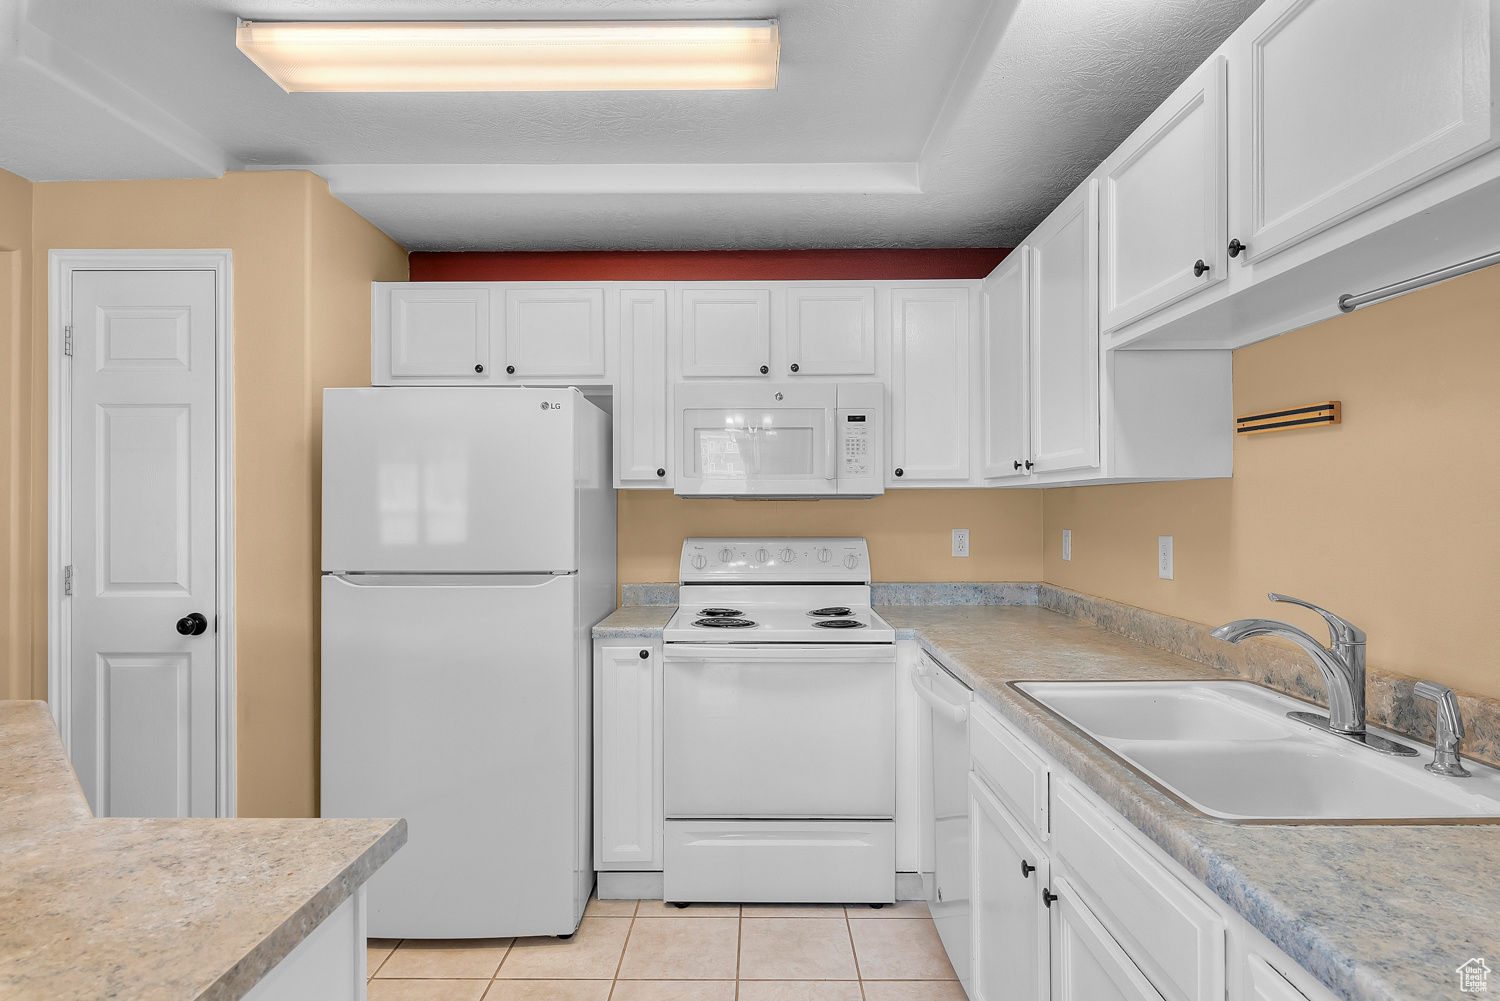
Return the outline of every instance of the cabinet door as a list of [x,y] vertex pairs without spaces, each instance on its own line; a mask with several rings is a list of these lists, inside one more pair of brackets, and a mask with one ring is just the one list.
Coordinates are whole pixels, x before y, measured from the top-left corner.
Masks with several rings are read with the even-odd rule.
[[1101,328],[1109,331],[1210,287],[1226,276],[1226,190],[1227,154],[1224,58],[1216,55],[1200,67],[1100,167]]
[[1071,194],[1033,233],[1027,242],[1031,247],[1031,415],[1032,453],[1037,473],[1099,466],[1099,359],[1097,323],[1097,181],[1091,178]]
[[1247,954],[1246,958],[1247,992],[1246,996],[1249,1001],[1308,1001],[1307,996],[1288,981],[1282,973],[1257,955]]
[[1056,878],[1051,891],[1058,895],[1052,900],[1052,1001],[1163,1001],[1161,996],[1081,900],[1065,878]]
[[557,289],[512,289],[505,289],[505,362],[507,378],[514,381],[533,379],[603,380],[606,374],[603,289],[597,288]]
[[1497,95],[1491,21],[1496,16],[1489,0],[1270,0],[1249,16],[1232,37],[1230,48],[1236,198],[1239,210],[1233,235],[1248,245],[1248,260],[1258,261],[1493,145],[1497,135],[1492,103]]
[[1028,345],[1030,316],[1029,311],[1030,249],[1025,246],[1014,249],[983,283],[984,304],[983,345],[983,475],[986,479],[1023,478],[1030,474]]
[[728,377],[761,377],[770,371],[770,291],[765,289],[729,289],[689,288],[682,291],[680,326],[682,375],[687,376]]
[[599,646],[596,661],[595,717],[596,859],[602,864],[647,868],[660,862],[660,822],[655,714],[659,698],[659,673],[654,667],[660,659],[649,646]]
[[786,290],[786,337],[789,374],[821,376],[844,375],[873,376],[876,372],[875,322],[875,289],[867,287],[791,287]]
[[668,434],[668,403],[666,373],[666,312],[667,294],[665,290],[623,288],[619,294],[619,373],[615,400],[614,427],[616,448],[615,465],[616,487],[623,488],[671,487],[673,480]]
[[389,383],[451,384],[461,382],[490,382],[491,299],[489,289],[485,286],[425,284],[389,286],[388,330],[375,329],[375,384],[385,384],[380,372],[382,356],[388,361]]
[[893,352],[892,476],[887,478],[887,486],[913,485],[926,481],[966,480],[969,476],[970,438],[969,400],[970,344],[970,289],[961,287],[899,288],[891,291]]
[[1050,931],[1048,911],[1041,896],[1043,887],[1050,886],[1050,862],[1036,847],[981,780],[970,775],[971,815],[972,1001],[1046,1001],[1049,995]]

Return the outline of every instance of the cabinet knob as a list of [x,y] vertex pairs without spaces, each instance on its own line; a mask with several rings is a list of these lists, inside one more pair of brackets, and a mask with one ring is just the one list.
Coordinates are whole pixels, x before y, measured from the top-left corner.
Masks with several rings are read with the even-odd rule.
[[1202,259],[1198,259],[1193,267],[1193,272],[1196,277],[1200,277],[1210,270],[1210,266]]
[[1029,471],[1033,468],[1034,464],[1031,460],[1026,460],[1024,464],[1025,470]]
[[659,467],[656,471],[656,475],[660,478],[664,478],[666,472],[664,468]]
[[650,655],[649,650],[643,649],[639,651],[639,655],[640,659],[648,659]]
[[512,365],[507,365],[506,370],[507,374],[515,375],[516,368]]
[[1227,246],[1228,253],[1231,258],[1235,258],[1243,251],[1248,249],[1246,245],[1241,242],[1238,238],[1233,238]]
[[1058,899],[1058,895],[1050,892],[1048,888],[1044,887],[1042,891],[1042,898],[1044,905],[1050,908],[1052,902]]
[[796,373],[800,370],[800,366],[796,363],[790,364],[790,370],[792,373]]
[[477,364],[473,367],[476,373],[484,373],[484,364]]
[[1022,467],[1022,461],[1016,459],[1013,464],[1013,468],[1016,470],[1020,470]]
[[904,470],[899,467],[894,470],[894,475],[897,477],[904,477]]
[[759,367],[760,374],[766,374],[769,372],[769,368],[766,364]]
[[1029,878],[1030,873],[1036,870],[1036,866],[1030,864],[1023,859],[1022,858],[1020,865],[1022,878]]

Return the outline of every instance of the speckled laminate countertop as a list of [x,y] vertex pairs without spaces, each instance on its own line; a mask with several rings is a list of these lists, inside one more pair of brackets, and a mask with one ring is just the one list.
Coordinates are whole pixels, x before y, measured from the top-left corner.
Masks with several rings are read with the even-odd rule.
[[405,820],[222,819],[94,819],[44,702],[0,701],[0,997],[13,1001],[117,998],[231,1001],[242,997],[406,842]]
[[[1461,997],[1453,970],[1471,957],[1500,955],[1500,826],[1238,825],[1213,821],[1184,809],[1071,727],[1005,686],[1012,680],[1226,679],[1226,674],[1039,606],[896,606],[877,608],[902,639],[914,639],[1016,727],[1034,741],[1271,940],[1337,994],[1352,1001],[1423,1001]],[[641,630],[640,607],[617,612]],[[665,623],[673,608],[650,607]],[[612,628],[614,615],[599,625]]]

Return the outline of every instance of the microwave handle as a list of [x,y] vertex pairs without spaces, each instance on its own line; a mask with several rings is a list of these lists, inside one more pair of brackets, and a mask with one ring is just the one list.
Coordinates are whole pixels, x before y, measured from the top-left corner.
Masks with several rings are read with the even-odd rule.
[[837,472],[837,433],[838,427],[836,410],[825,408],[824,412],[825,428],[825,463],[824,478],[828,480],[836,480]]

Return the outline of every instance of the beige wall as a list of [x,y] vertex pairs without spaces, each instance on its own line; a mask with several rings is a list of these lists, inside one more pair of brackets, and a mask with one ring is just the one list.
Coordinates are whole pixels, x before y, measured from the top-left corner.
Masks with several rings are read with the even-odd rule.
[[46,689],[45,604],[39,599],[45,584],[45,565],[34,557],[34,545],[45,551],[45,476],[33,478],[33,450],[45,455],[45,380],[34,378],[32,341],[28,336],[31,301],[31,233],[33,221],[33,184],[19,176],[0,170],[0,478],[0,510],[5,528],[0,534],[0,698],[42,698]]
[[[305,172],[246,172],[211,180],[40,183],[33,185],[32,284],[34,302],[45,303],[47,251],[66,248],[227,248],[233,251],[236,551],[238,807],[242,816],[310,816],[316,814],[319,465],[321,390],[326,385],[368,385],[369,281],[407,278],[405,251],[330,195],[323,180]],[[32,310],[32,344],[46,344],[45,309]],[[33,476],[45,481],[45,447],[32,451]],[[45,389],[30,407],[45,428]],[[44,552],[44,527],[32,520],[32,532]],[[43,353],[32,366],[46,372]]]
[[[1234,357],[1235,410],[1241,414],[1336,399],[1343,403],[1343,425],[1244,437],[1236,441],[1233,480],[1049,490],[1044,493],[1045,577],[1050,582],[1209,624],[1250,616],[1285,618],[1321,636],[1325,628],[1313,613],[1266,601],[1266,591],[1285,592],[1332,609],[1368,631],[1370,663],[1401,673],[1430,678],[1476,694],[1500,698],[1500,658],[1494,638],[1500,589],[1500,276],[1499,266],[1239,350]],[[1158,535],[1174,535],[1175,581],[1158,580],[1155,560]],[[1073,560],[1061,561],[1061,530],[1073,532]]]
[[[691,536],[784,535],[865,536],[869,541],[874,579],[881,581],[1002,581],[1039,579],[1042,568],[1040,538],[1042,502],[1039,490],[924,490],[894,490],[870,500],[758,501],[683,499],[665,491],[621,491],[618,506],[618,570],[621,583],[677,581],[682,540]],[[951,555],[951,529],[969,528],[971,557],[957,559]]]

